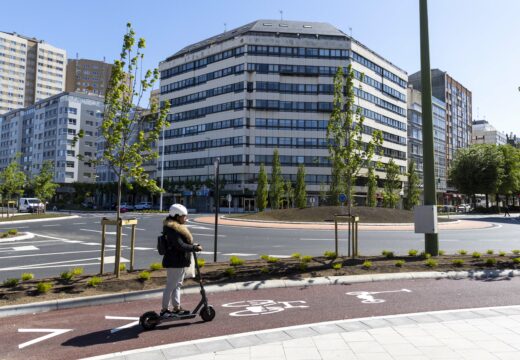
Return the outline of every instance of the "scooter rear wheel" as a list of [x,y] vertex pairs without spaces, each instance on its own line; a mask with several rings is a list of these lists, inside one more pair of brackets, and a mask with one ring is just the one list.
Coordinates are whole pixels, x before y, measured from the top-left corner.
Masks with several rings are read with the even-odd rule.
[[203,307],[202,308],[199,313],[203,321],[207,322],[208,321],[212,321],[217,313],[215,311],[213,307],[214,306],[208,305]]
[[141,326],[142,326],[144,330],[151,330],[155,328],[160,321],[160,317],[157,313],[153,311],[148,311],[150,312],[147,312],[141,316],[139,322]]

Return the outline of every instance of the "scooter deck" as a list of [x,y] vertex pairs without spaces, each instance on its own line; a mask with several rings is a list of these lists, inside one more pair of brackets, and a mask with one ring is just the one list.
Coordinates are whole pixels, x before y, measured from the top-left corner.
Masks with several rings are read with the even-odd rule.
[[187,314],[181,314],[183,315],[176,314],[164,315],[159,317],[161,323],[163,322],[167,322],[180,320],[196,318],[197,314],[189,313]]

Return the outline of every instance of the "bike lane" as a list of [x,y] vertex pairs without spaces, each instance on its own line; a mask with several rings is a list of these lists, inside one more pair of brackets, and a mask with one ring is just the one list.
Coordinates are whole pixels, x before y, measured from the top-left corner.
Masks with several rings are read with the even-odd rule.
[[[120,304],[101,305],[29,315],[15,316],[1,319],[0,326],[1,351],[0,359],[72,359],[225,335],[328,321],[418,312],[520,304],[520,280],[506,278],[494,281],[458,280],[405,280],[345,285],[297,287],[238,291],[219,293],[208,293],[209,302],[216,309],[216,317],[210,322],[203,322],[199,316],[191,320],[171,322],[158,325],[154,331],[143,331],[137,323],[139,316],[148,310],[158,310],[161,301],[157,298]],[[200,296],[193,295],[183,295],[183,307],[192,308],[198,303]]]

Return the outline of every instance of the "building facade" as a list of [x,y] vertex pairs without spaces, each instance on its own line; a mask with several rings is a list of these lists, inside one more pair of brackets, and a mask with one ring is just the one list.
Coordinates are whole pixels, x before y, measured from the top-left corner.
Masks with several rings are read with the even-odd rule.
[[[444,194],[447,189],[446,147],[446,116],[445,103],[432,96],[432,106],[434,141],[434,167],[436,182],[436,189],[439,204],[444,203]],[[407,98],[408,104],[408,158],[415,162],[417,170],[421,183],[423,183],[423,152],[422,129],[422,93],[414,88],[410,85],[408,89],[408,94]]]
[[30,38],[13,33],[0,32],[0,114],[29,106],[38,101],[59,93],[65,89],[65,81],[66,51],[53,46],[35,38]]
[[505,133],[499,131],[485,120],[475,120],[472,124],[472,144],[486,144],[503,145],[507,143],[507,137]]
[[[442,101],[446,104],[446,158],[447,168],[449,169],[455,155],[457,149],[467,147],[471,144],[472,124],[472,93],[461,84],[445,72],[438,69],[431,69],[432,96]],[[421,78],[421,72],[419,71],[411,75],[408,80],[411,85],[417,90],[422,91]]]
[[[295,183],[298,165],[305,164],[306,180],[310,206],[321,202],[319,194],[329,188],[331,172],[326,135],[327,124],[332,110],[333,88],[333,77],[338,68],[351,64],[355,73],[356,106],[360,107],[365,118],[363,139],[368,142],[374,129],[382,130],[384,138],[382,162],[386,163],[393,157],[404,175],[406,170],[407,134],[406,103],[407,73],[329,24],[293,21],[259,20],[184,48],[160,63],[161,81],[160,102],[170,101],[172,110],[169,115],[170,128],[165,131],[164,174],[166,179],[177,183],[195,182],[200,184],[214,177],[214,160],[219,157],[219,171],[225,184],[223,195],[233,195],[232,208],[254,210],[254,196],[260,164],[264,164],[270,174],[274,150],[279,149],[283,177]],[[357,203],[363,203],[366,190],[359,180],[355,189]],[[183,201],[193,201],[194,191],[185,189]],[[362,84],[360,80],[362,72],[365,76]]]
[[85,59],[68,60],[66,71],[66,84],[65,91],[70,92],[79,92],[98,95],[104,97],[110,80],[113,64],[109,64],[105,62],[101,61]]
[[[20,155],[19,161],[23,170],[30,176],[39,174],[44,161],[50,160],[54,165],[55,176],[54,181],[61,184],[76,182],[95,182],[96,176],[94,167],[78,159],[79,154],[87,157],[95,156],[96,149],[97,133],[102,120],[103,102],[99,97],[76,93],[64,92],[41,101],[29,107],[11,111],[0,116],[0,171]],[[74,144],[73,140],[81,128],[84,130],[84,137],[80,139]]]

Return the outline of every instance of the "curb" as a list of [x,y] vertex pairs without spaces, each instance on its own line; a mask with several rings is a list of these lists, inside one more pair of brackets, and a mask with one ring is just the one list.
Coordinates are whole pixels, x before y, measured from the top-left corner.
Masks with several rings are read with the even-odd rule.
[[26,235],[15,236],[10,238],[6,238],[0,239],[0,243],[3,243],[12,242],[30,239],[34,238],[35,235],[33,233],[27,232],[22,232]]
[[[296,280],[288,279],[281,279],[212,285],[205,286],[206,293],[216,293],[230,291],[254,290],[276,288],[303,287],[321,285],[346,285],[350,284],[398,280],[439,279],[461,279],[468,278],[477,280],[520,276],[520,270],[508,269],[504,270],[482,270],[435,272],[418,272],[360,275],[336,276],[300,279]],[[0,318],[18,315],[31,314],[56,310],[98,305],[120,303],[162,297],[163,288],[141,291],[76,298],[0,307]],[[182,289],[182,294],[195,294],[199,292],[198,284]]]

